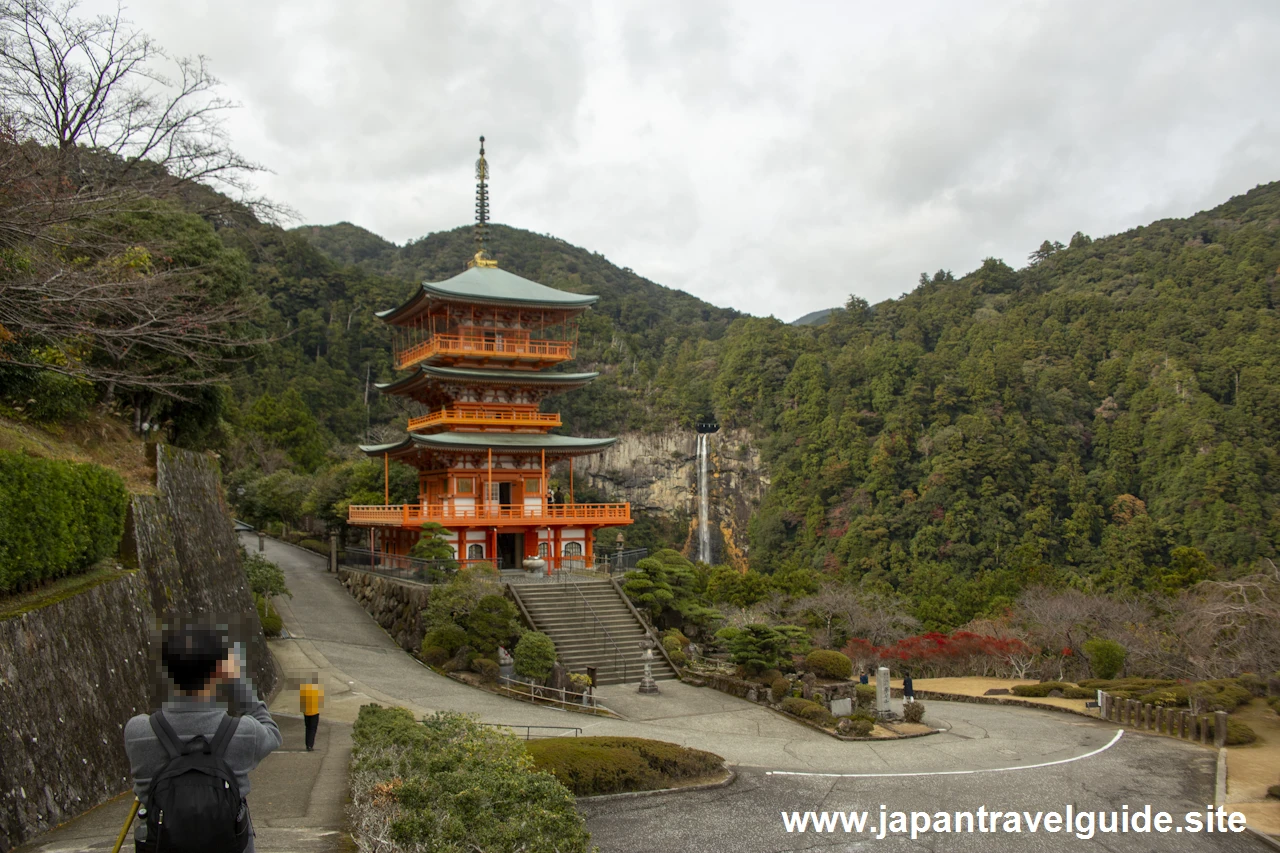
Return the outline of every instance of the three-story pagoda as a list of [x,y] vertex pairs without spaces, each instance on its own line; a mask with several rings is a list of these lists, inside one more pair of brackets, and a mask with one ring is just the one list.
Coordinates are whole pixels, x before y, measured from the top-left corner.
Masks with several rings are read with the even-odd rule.
[[585,386],[599,374],[556,371],[575,356],[578,317],[599,298],[557,290],[500,269],[486,251],[488,170],[482,138],[477,173],[476,253],[463,273],[440,282],[425,282],[403,305],[376,315],[393,327],[395,367],[409,372],[395,382],[377,386],[381,392],[408,397],[425,406],[425,413],[409,419],[407,437],[395,443],[360,448],[372,457],[409,464],[419,471],[419,501],[411,505],[350,506],[349,524],[371,528],[374,551],[404,556],[419,539],[423,523],[436,522],[448,529],[446,537],[460,563],[490,562],[503,569],[542,563],[548,569],[592,565],[594,530],[631,523],[629,503],[577,504],[570,493],[553,495],[548,489],[548,468],[567,459],[571,478],[573,458],[603,451],[615,438],[578,438],[549,432],[562,424],[558,414],[540,410],[545,397]]

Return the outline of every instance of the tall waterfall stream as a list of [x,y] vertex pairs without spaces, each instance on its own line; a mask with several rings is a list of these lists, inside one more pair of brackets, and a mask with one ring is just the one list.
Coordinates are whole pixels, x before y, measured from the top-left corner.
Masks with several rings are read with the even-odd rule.
[[698,482],[699,501],[698,508],[698,548],[697,559],[708,564],[712,563],[711,540],[709,521],[709,486],[708,463],[710,433],[698,433],[697,438]]

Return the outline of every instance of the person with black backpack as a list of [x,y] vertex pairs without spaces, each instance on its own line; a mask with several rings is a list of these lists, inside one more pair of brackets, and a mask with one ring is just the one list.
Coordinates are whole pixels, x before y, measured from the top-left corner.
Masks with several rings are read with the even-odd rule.
[[[244,674],[238,652],[234,651],[225,632],[204,626],[186,626],[165,633],[160,654],[174,693],[155,714],[133,716],[125,726],[125,747],[131,764],[135,795],[140,803],[135,840],[136,853],[254,853],[253,833],[246,800],[250,788],[248,773],[283,742],[280,730]],[[219,685],[227,684],[243,716],[231,717],[216,695]]]

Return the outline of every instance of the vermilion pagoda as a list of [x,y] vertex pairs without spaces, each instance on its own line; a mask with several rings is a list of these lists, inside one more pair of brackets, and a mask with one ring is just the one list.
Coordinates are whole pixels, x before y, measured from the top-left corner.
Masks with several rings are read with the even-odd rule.
[[[393,326],[396,368],[412,371],[398,381],[378,386],[382,392],[406,396],[426,406],[426,413],[409,420],[407,437],[393,444],[360,447],[369,456],[408,463],[419,470],[419,502],[405,505],[351,506],[348,523],[371,528],[375,550],[403,556],[418,540],[423,522],[438,522],[450,531],[446,538],[462,563],[487,561],[506,569],[524,565],[552,568],[593,564],[593,534],[596,528],[631,524],[630,504],[577,504],[572,495],[572,459],[607,449],[615,438],[579,438],[549,433],[562,424],[558,414],[540,411],[540,402],[550,394],[582,388],[599,374],[555,372],[552,368],[574,359],[578,317],[599,298],[556,290],[501,270],[484,249],[488,217],[487,170],[482,137],[478,170],[476,252],[463,273],[441,282],[426,282],[406,303],[377,315]],[[548,492],[548,467],[569,461],[570,494],[553,496]]]

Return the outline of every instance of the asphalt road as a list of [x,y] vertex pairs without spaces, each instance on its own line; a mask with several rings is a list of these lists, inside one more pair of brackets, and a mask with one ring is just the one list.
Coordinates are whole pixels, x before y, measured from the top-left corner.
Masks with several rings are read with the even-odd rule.
[[[930,702],[926,722],[944,732],[923,738],[887,743],[844,743],[784,719],[766,709],[705,688],[664,681],[661,697],[640,697],[632,684],[605,689],[603,701],[628,719],[609,720],[531,706],[466,687],[423,668],[401,651],[323,568],[323,559],[269,540],[266,555],[283,566],[294,597],[281,603],[281,613],[295,639],[273,643],[273,650],[289,674],[319,672],[328,689],[327,720],[350,719],[368,700],[403,705],[421,714],[444,709],[466,711],[495,724],[580,726],[585,734],[646,736],[709,750],[725,757],[740,777],[724,789],[579,803],[602,853],[676,850],[733,853],[803,850],[1058,851],[1260,851],[1272,849],[1248,834],[1098,833],[1089,839],[1024,826],[1021,833],[893,835],[877,840],[881,804],[890,812],[991,811],[1030,813],[1072,810],[1153,809],[1181,817],[1214,802],[1216,751],[1166,738],[1120,731],[1116,725],[1062,713],[976,704]],[[869,812],[864,832],[787,832],[781,812]],[[277,698],[281,711],[296,703],[296,691]]]

